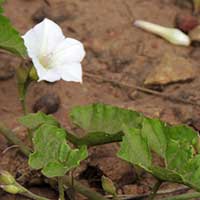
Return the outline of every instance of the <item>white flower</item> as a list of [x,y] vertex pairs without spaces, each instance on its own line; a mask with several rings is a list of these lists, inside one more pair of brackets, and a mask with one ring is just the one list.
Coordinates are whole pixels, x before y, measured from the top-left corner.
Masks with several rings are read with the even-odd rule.
[[48,19],[44,19],[41,23],[38,24],[30,30],[23,36],[24,42],[28,52],[29,57],[31,58],[34,65],[36,69],[39,79],[38,81],[47,80],[45,81],[53,82],[62,79],[66,81],[82,82],[82,71],[81,62],[85,55],[84,47],[83,47],[82,43],[77,40],[70,38],[65,38],[61,29],[57,24],[52,21]]

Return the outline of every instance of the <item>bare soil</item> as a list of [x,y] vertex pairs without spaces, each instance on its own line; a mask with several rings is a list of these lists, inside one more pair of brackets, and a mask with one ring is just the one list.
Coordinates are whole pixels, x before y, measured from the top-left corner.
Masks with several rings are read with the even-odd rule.
[[[189,81],[176,82],[160,87],[161,93],[192,101],[200,104],[200,81],[199,77],[200,67],[200,47],[180,47],[170,44],[164,40],[134,27],[132,22],[136,19],[142,19],[170,27],[174,26],[176,14],[192,14],[192,7],[179,7],[174,0],[73,0],[48,0],[49,4],[42,0],[18,0],[16,1],[7,1],[4,6],[6,14],[22,35],[34,25],[46,17],[52,19],[61,26],[66,36],[76,38],[84,43],[87,53],[83,66],[84,73],[88,72],[108,79],[126,83],[130,85],[137,85],[143,87],[145,79],[158,63],[163,55],[168,53],[183,57],[191,62],[197,73],[196,77]],[[83,84],[69,83],[62,81],[50,84],[44,82],[32,85],[28,95],[27,103],[31,112],[35,103],[43,95],[52,93],[60,98],[60,105],[58,110],[54,115],[65,128],[71,128],[68,113],[73,106],[99,102],[110,104],[139,111],[150,117],[156,117],[173,124],[185,123],[200,131],[199,117],[200,113],[200,107],[165,99],[155,95],[140,92],[132,88],[120,87],[85,75]],[[102,174],[111,178],[117,186],[119,194],[134,195],[144,194],[149,191],[155,181],[151,176],[143,173],[138,180],[135,169],[115,156],[120,144],[111,144],[91,148],[88,160],[83,163],[76,175],[83,183],[92,186],[95,190],[102,192],[100,181]],[[19,63],[18,59],[0,53],[0,120],[17,133],[19,137],[26,141],[26,135],[24,129],[17,120],[23,113],[19,103],[14,70]],[[25,186],[31,187],[34,192],[57,200],[57,192],[53,190],[47,185],[35,183],[33,174],[29,173],[27,161],[15,148],[5,151],[9,145],[4,138],[0,135],[0,169],[6,169],[18,177],[26,172],[28,180],[32,180],[32,184],[25,182]],[[17,196],[2,194],[1,200],[20,200],[29,199]],[[162,188],[176,188],[181,186],[173,184],[167,184]],[[76,196],[77,200],[85,199],[81,196]]]

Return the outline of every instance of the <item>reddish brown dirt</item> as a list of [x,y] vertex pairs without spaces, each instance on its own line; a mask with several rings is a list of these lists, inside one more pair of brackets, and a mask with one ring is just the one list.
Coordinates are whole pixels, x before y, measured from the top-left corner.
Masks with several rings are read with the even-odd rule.
[[[191,14],[191,8],[181,8],[174,4],[174,0],[134,0],[130,1],[110,0],[49,0],[50,6],[41,0],[18,0],[5,2],[5,13],[20,32],[22,34],[32,27],[36,22],[46,17],[50,18],[57,22],[63,29],[65,35],[81,40],[85,45],[87,55],[83,63],[83,70],[106,78],[125,82],[129,84],[143,86],[144,80],[157,63],[161,56],[167,52],[184,57],[192,61],[198,72],[200,72],[199,55],[199,48],[191,47],[178,47],[170,44],[162,39],[133,27],[132,22],[136,19],[143,19],[167,26],[173,26],[176,14],[179,13]],[[200,127],[197,123],[199,118],[200,107],[169,101],[157,96],[146,94],[130,89],[117,87],[109,83],[105,83],[85,76],[83,84],[69,83],[62,81],[53,84],[41,83],[32,85],[28,95],[28,103],[30,112],[35,101],[44,94],[52,92],[56,93],[61,99],[61,104],[58,111],[54,114],[64,127],[70,128],[68,113],[73,106],[86,104],[94,102],[101,102],[135,110],[143,112],[146,115],[153,117],[158,117],[172,124],[183,123],[189,123],[198,128]],[[107,145],[91,148],[89,159],[83,163],[80,171],[84,169],[86,165],[95,166],[103,173],[111,178],[118,185],[118,194],[141,194],[148,191],[155,181],[148,175],[144,174],[140,180],[136,180],[134,168],[114,156],[118,149],[118,144]],[[22,114],[22,110],[19,103],[15,77],[5,80],[0,80],[0,121],[2,121],[10,128],[14,129],[21,138],[25,139],[25,133],[17,120]],[[182,83],[174,83],[163,88],[163,93],[180,97],[200,103],[200,80],[197,76],[193,81]],[[27,164],[25,159],[17,153],[14,148],[5,153],[1,153],[0,168],[8,170],[16,174],[22,174],[27,171]],[[18,60],[0,54],[2,66],[8,67],[14,67],[18,64]],[[43,188],[39,187],[34,190],[53,199],[57,199],[55,192],[49,188]],[[8,146],[4,138],[0,135],[0,152],[3,152]],[[0,199],[16,199],[20,200],[28,198],[15,197],[8,195],[3,195]],[[173,184],[168,187],[176,187]],[[100,183],[96,183],[95,188]],[[82,197],[77,197],[77,199],[82,199]]]

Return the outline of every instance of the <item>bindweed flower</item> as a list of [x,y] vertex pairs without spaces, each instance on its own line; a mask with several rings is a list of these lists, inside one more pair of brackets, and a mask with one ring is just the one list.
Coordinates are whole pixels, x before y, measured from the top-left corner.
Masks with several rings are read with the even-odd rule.
[[160,36],[161,37],[165,39],[171,43],[176,45],[189,46],[191,42],[189,37],[184,33],[178,29],[174,28],[169,28],[165,27],[155,24],[141,20],[136,20],[134,23],[135,26],[145,30],[153,33]]
[[38,24],[27,32],[23,37],[25,45],[27,49],[29,57],[31,58],[38,75],[38,81],[47,80],[45,81],[53,82],[62,79],[66,81],[82,82],[82,69],[81,62],[85,55],[84,47],[83,47],[82,43],[77,40],[70,38],[65,38],[61,29],[57,24],[52,21],[48,19],[44,19],[41,23]]

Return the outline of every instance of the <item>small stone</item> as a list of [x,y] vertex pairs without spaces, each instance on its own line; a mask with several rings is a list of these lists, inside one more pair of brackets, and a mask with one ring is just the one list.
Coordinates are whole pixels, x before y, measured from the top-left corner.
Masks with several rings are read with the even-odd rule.
[[37,100],[36,101],[33,107],[33,112],[36,112],[41,111],[47,114],[51,114],[56,112],[58,109],[60,104],[60,100],[58,96],[54,94],[47,94],[41,97]]
[[146,86],[163,85],[169,84],[171,83],[182,82],[192,80],[196,77],[197,72],[193,65],[188,59],[171,53],[172,54],[165,54],[158,65],[150,72],[146,78],[144,83]]
[[183,31],[184,32],[188,33],[190,31],[195,28],[198,24],[198,21],[196,17],[190,15],[186,15],[178,14],[176,17],[176,27]]
[[189,37],[190,37],[192,41],[196,42],[200,42],[200,25],[198,25],[198,26],[194,28],[194,29],[189,32]]
[[133,100],[139,99],[138,98],[139,96],[139,92],[136,90],[132,91],[128,94],[128,97]]

